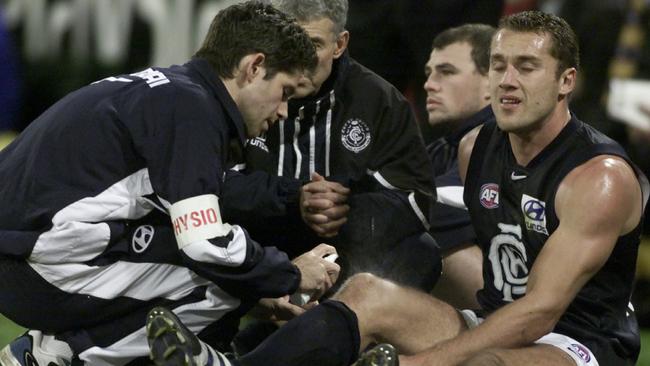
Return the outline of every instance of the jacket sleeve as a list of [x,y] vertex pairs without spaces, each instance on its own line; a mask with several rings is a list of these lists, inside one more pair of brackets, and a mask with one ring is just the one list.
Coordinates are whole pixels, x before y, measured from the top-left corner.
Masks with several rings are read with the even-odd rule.
[[477,243],[476,235],[472,225],[470,216],[463,202],[463,184],[460,178],[457,159],[452,165],[447,172],[436,177],[437,196],[439,200],[433,205],[431,227],[430,232],[440,246],[445,249],[450,248],[469,243]]
[[341,227],[337,241],[353,246],[364,247],[365,244],[370,243],[379,247],[383,245],[392,247],[408,237],[426,231],[421,220],[417,217],[408,201],[408,193],[396,190],[381,190],[374,192],[364,192],[351,195],[348,201],[350,208],[347,217],[347,223]]
[[[258,299],[264,297],[271,297],[275,298],[294,293],[298,288],[301,278],[300,273],[296,266],[291,263],[287,255],[275,247],[263,247],[249,237],[246,231],[241,226],[233,225],[230,231],[226,236],[195,242],[181,250],[184,260],[188,267],[201,276],[212,281],[228,292],[241,298]],[[242,252],[238,253],[240,247]]]
[[[435,199],[435,184],[433,178],[433,172],[416,120],[408,103],[396,90],[392,89],[390,94],[377,123],[377,141],[373,144],[372,157],[369,164],[369,174],[376,185],[382,188],[378,191],[389,191],[391,196],[387,201],[388,207],[404,212],[406,207],[412,218],[418,221],[421,226],[428,230],[430,209]],[[396,206],[402,204],[402,209]]]
[[257,227],[263,227],[269,225],[277,225],[278,221],[288,216],[299,219],[298,210],[299,190],[303,183],[299,180],[287,177],[278,177],[261,170],[253,171],[230,169],[226,172],[226,176],[222,191],[223,205],[223,215],[227,220],[244,226],[253,225]]
[[227,172],[225,182],[222,190],[224,218],[229,222],[246,227],[250,235],[265,246],[271,245],[279,248],[293,258],[311,250],[314,246],[323,241],[304,223],[299,210],[299,189],[307,182],[287,176],[277,176],[269,169],[275,165],[271,163],[272,155],[264,149],[257,148],[249,142],[246,146],[245,153],[236,153],[230,158],[234,161],[230,163],[231,168]]
[[136,148],[145,161],[149,182],[140,182],[145,186],[149,183],[152,191],[150,195],[159,207],[170,214],[174,235],[186,266],[205,278],[233,292],[243,298],[278,297],[295,291],[300,281],[299,271],[289,260],[285,254],[272,247],[264,248],[250,238],[242,227],[224,222],[220,213],[225,160],[230,142],[228,124],[233,122],[212,96],[192,90],[186,90],[167,84],[141,98],[129,101],[133,107],[129,115],[138,115],[142,118],[130,128]]
[[[257,299],[261,297],[277,297],[294,293],[300,281],[301,276],[296,267],[288,261],[286,254],[273,247],[261,247],[247,235],[246,231],[238,226],[233,226],[231,232],[224,237],[211,239],[199,244],[208,247],[203,251],[198,251],[194,248],[179,251],[175,235],[175,228],[169,224],[170,218],[168,213],[155,209],[147,215],[126,225],[125,234],[127,242],[127,248],[131,244],[138,228],[143,225],[152,226],[152,234],[147,252],[147,261],[158,263],[166,263],[186,266],[202,277],[216,284],[221,288],[242,299]],[[237,254],[232,251],[232,243],[239,241],[244,242],[246,252],[241,263],[234,266],[224,260],[226,252],[233,260]],[[214,249],[210,246],[221,246],[224,255],[209,258]]]

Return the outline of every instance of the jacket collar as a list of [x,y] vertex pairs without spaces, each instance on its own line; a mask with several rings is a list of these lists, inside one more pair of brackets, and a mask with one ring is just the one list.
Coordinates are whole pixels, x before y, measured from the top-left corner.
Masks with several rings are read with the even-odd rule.
[[458,145],[463,136],[469,132],[474,128],[489,121],[496,119],[490,104],[482,109],[478,112],[464,120],[463,122],[446,137],[447,141],[451,144]]
[[223,83],[208,61],[202,58],[195,57],[185,64],[187,67],[194,70],[200,75],[204,85],[210,90],[222,106],[226,113],[230,118],[232,125],[237,132],[237,134],[242,144],[246,141],[246,130],[242,115],[233,99]]
[[310,115],[317,104],[319,110],[324,110],[331,107],[330,102],[332,99],[332,92],[335,94],[340,94],[340,91],[343,87],[345,77],[351,61],[347,49],[341,57],[333,62],[331,74],[321,87],[317,94],[298,99],[291,99],[289,102],[289,115],[298,117],[300,108],[304,110],[303,115]]

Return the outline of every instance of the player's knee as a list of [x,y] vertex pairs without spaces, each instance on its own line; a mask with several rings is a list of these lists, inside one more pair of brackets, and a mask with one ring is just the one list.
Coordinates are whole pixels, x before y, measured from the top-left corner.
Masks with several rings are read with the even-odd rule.
[[486,350],[464,362],[459,365],[462,366],[506,366],[505,362],[500,356],[497,350]]
[[353,307],[356,305],[361,305],[367,302],[375,302],[380,295],[385,292],[385,289],[390,282],[374,275],[369,273],[361,273],[354,275],[348,279],[334,298],[343,302]]

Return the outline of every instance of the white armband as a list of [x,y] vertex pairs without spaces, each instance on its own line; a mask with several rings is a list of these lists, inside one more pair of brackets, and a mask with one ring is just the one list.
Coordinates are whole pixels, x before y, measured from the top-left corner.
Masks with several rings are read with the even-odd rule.
[[222,221],[217,196],[213,194],[206,194],[185,199],[172,204],[169,210],[175,235],[179,249],[181,249],[190,244],[199,241],[228,235],[232,229],[230,225]]

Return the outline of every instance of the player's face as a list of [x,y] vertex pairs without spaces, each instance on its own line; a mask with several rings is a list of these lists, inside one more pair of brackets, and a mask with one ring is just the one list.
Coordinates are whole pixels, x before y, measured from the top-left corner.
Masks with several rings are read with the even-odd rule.
[[457,122],[469,117],[484,107],[488,103],[487,82],[487,76],[479,73],[471,56],[472,46],[466,42],[460,42],[451,44],[441,49],[433,49],[425,68],[425,73],[427,77],[424,87],[427,94],[426,106],[430,125],[449,122]]
[[551,56],[550,49],[552,40],[548,34],[541,35],[531,32],[518,32],[502,29],[495,36],[492,41],[489,77],[491,101],[498,125],[503,130],[509,132],[525,132],[540,128],[550,117],[554,110],[558,106],[561,87],[560,81],[564,76],[557,76],[558,60]]
[[300,74],[291,74],[284,72],[278,72],[271,78],[265,80],[266,70],[264,70],[255,76],[248,86],[241,90],[238,106],[242,114],[247,130],[247,134],[249,138],[257,137],[268,130],[273,123],[279,119],[287,119],[288,109],[287,101],[294,93],[300,78]]
[[307,33],[310,37],[316,49],[318,60],[318,65],[312,74],[301,78],[299,85],[296,91],[296,98],[300,98],[308,95],[317,93],[323,83],[327,80],[331,73],[334,60],[340,57],[341,51],[337,42],[338,36],[334,31],[334,24],[329,18],[321,18],[321,19],[305,22],[297,22]]

